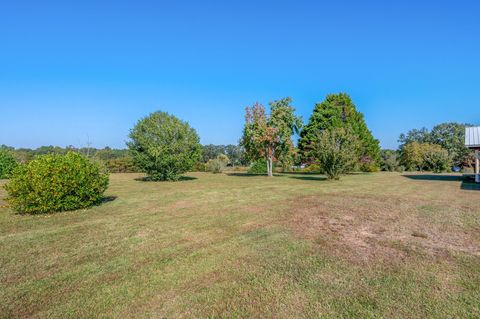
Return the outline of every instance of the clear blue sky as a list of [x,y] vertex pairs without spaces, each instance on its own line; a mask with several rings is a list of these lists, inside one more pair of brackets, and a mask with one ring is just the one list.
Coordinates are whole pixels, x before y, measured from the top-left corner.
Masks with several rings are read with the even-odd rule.
[[168,111],[189,122],[199,133],[202,143],[224,144],[237,142],[241,134],[245,106],[257,101],[265,104],[274,99],[291,96],[300,115],[307,121],[315,103],[321,101],[326,94],[341,91],[349,93],[383,147],[396,147],[398,135],[408,130],[447,121],[480,123],[480,1],[183,1],[28,1],[16,0],[0,2],[0,143],[20,147],[36,147],[42,145],[85,145],[88,139],[97,147],[123,147],[129,131],[138,119],[155,110]]

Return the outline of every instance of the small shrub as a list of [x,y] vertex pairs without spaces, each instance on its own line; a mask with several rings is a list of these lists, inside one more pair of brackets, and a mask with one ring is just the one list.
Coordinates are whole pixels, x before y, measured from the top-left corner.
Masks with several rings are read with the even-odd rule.
[[132,157],[128,156],[124,156],[126,157],[122,157],[110,159],[106,161],[105,162],[106,169],[111,173],[130,173],[139,172],[139,170],[136,166]]
[[208,169],[206,169],[206,164],[202,162],[198,162],[193,166],[192,171],[197,172],[204,172]]
[[301,172],[310,173],[321,173],[321,167],[317,164],[311,164],[301,170]]
[[9,151],[4,149],[0,149],[0,179],[2,179],[9,178],[11,174],[17,165],[17,163],[14,157]]
[[358,149],[359,142],[358,138],[349,131],[342,128],[332,128],[334,129],[321,131],[318,134],[317,139],[311,144],[313,158],[320,164],[323,173],[330,179],[338,180],[341,174],[348,173],[354,169],[358,160],[358,156],[355,151]]
[[403,173],[405,171],[405,167],[402,165],[398,166],[395,170],[397,172]]
[[363,172],[378,172],[380,168],[379,167],[377,163],[368,156],[362,156],[359,161],[358,166],[359,166],[359,170]]
[[267,174],[267,161],[264,159],[260,159],[262,160],[258,160],[252,163],[249,168],[248,171],[249,174]]
[[205,166],[207,171],[214,173],[221,173],[225,167],[224,163],[221,161],[217,159],[210,159],[206,164]]
[[396,150],[382,150],[381,153],[381,168],[383,171],[387,171],[391,172],[398,171],[400,168],[399,158]]
[[13,209],[27,213],[42,213],[73,210],[88,207],[100,202],[108,185],[108,174],[102,172],[98,166],[80,154],[73,152],[69,152],[65,155],[53,154],[40,156],[27,164],[18,166],[14,171],[9,182],[5,186],[8,196],[7,200]]
[[220,154],[214,159],[210,159],[206,164],[206,170],[211,172],[214,173],[221,173],[226,167],[229,161],[228,157],[224,154]]

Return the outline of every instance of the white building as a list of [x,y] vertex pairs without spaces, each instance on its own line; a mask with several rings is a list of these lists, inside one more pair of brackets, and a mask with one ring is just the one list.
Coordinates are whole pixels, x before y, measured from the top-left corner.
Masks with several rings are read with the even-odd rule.
[[467,127],[465,131],[465,146],[475,151],[475,181],[480,184],[480,127]]

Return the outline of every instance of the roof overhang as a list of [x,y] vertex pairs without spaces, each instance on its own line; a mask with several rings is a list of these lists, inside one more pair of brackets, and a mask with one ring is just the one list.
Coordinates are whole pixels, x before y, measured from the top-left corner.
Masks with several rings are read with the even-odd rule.
[[476,149],[480,148],[480,127],[478,126],[476,127],[466,127],[465,130],[465,146],[472,149]]

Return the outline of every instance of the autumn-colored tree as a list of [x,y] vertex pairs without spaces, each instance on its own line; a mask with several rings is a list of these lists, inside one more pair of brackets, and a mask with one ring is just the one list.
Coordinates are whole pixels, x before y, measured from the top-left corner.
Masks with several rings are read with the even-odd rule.
[[267,172],[267,176],[273,176],[273,162],[279,159],[287,160],[290,154],[294,154],[294,146],[291,137],[301,126],[301,119],[294,114],[295,109],[291,104],[292,99],[287,97],[276,101],[270,102],[271,115],[267,115],[263,105],[256,103],[251,107],[246,107],[245,125],[241,141],[241,145],[245,148],[246,155],[250,160],[255,161],[262,158],[266,160]]

